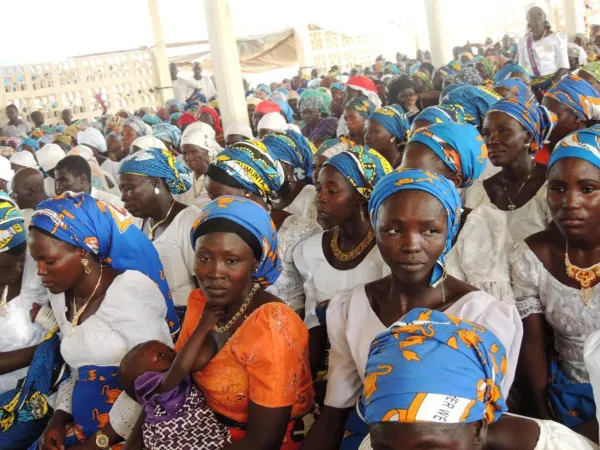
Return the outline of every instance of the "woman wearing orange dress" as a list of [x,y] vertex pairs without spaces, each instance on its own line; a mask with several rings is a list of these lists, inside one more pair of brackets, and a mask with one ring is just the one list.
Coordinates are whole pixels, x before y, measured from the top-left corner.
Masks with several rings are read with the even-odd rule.
[[250,199],[223,195],[207,205],[191,230],[191,240],[195,250],[195,272],[201,287],[190,294],[185,319],[175,350],[181,349],[199,323],[205,308],[220,309],[225,312],[209,336],[216,352],[212,360],[202,369],[194,374],[194,380],[203,392],[210,407],[230,430],[233,443],[226,446],[224,450],[294,450],[300,448],[304,428],[301,419],[313,410],[314,394],[308,359],[308,332],[302,320],[290,307],[264,289],[276,281],[282,269],[277,250],[277,233],[267,211]]

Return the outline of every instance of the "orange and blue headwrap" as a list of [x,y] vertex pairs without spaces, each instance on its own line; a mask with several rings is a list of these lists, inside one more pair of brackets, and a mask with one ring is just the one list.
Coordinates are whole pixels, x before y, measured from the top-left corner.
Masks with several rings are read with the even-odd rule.
[[354,111],[358,112],[364,119],[368,118],[370,114],[374,112],[375,108],[374,104],[370,101],[368,97],[363,95],[356,97],[345,106],[344,110]]
[[562,79],[545,94],[545,97],[552,98],[568,108],[571,113],[574,114],[577,119],[585,121],[590,120],[600,120],[600,95],[592,85],[586,80],[576,75],[572,74]]
[[281,272],[281,261],[278,255],[278,244],[276,228],[267,210],[249,199],[235,196],[220,196],[204,207],[200,215],[194,224],[191,230],[190,240],[193,248],[201,234],[201,228],[212,220],[217,219],[226,219],[241,226],[253,235],[262,246],[262,254],[258,265],[253,274],[253,279],[264,288],[271,286],[276,282]]
[[382,126],[394,137],[398,138],[400,142],[405,142],[410,128],[410,124],[403,109],[400,105],[390,105],[378,109],[370,114],[368,118],[377,122]]
[[564,158],[576,158],[584,160],[588,162],[596,167],[600,168],[600,125],[596,125],[589,128],[580,130],[570,134],[557,143],[554,150],[551,155],[548,165],[548,170],[557,162]]
[[494,91],[485,88],[481,86],[461,86],[447,93],[441,100],[441,105],[458,105],[462,106],[465,112],[466,121],[476,126],[480,126],[483,122],[485,116],[489,109],[497,102],[503,98]]
[[387,330],[375,338],[371,344],[366,368],[364,393],[360,403],[367,424],[388,422],[457,424],[481,421],[493,424],[507,409],[500,387],[507,370],[506,352],[500,340],[490,331],[479,325],[439,311],[418,308],[412,310]]
[[408,142],[419,142],[426,145],[455,173],[463,173],[463,183],[462,188],[470,186],[473,182],[479,178],[486,166],[488,153],[487,147],[482,137],[474,126],[467,124],[445,123],[447,124],[435,124],[417,131]]
[[160,259],[155,247],[139,229],[133,225],[131,217],[123,210],[119,210],[96,199],[87,194],[67,192],[61,196],[41,202],[37,207],[32,217],[31,226],[49,233],[57,239],[83,249],[96,256],[101,262],[118,271],[136,270],[146,275],[158,285],[164,297],[167,307],[167,320],[172,334],[178,332],[179,325],[175,312],[172,299]]
[[543,144],[549,137],[557,121],[557,116],[548,110],[545,106],[527,101],[522,97],[518,98],[509,98],[496,102],[488,112],[501,112],[507,114],[521,124],[532,137],[533,141],[529,150],[534,153],[542,148]]
[[463,106],[459,105],[438,105],[436,106],[431,106],[424,109],[418,114],[415,117],[413,122],[420,121],[426,121],[432,124],[451,123],[466,123]]
[[331,166],[337,169],[359,193],[363,197],[368,200],[376,184],[386,175],[392,171],[392,167],[388,161],[378,152],[374,149],[357,145],[351,149],[340,153],[334,156],[324,163],[323,166]]
[[496,87],[501,87],[505,88],[510,92],[511,96],[519,98],[520,97],[526,97],[528,93],[528,89],[526,84],[522,80],[518,78],[511,78],[504,80],[500,81],[493,86]]
[[525,75],[528,81],[532,77],[525,67],[518,64],[513,63],[509,63],[498,69],[494,77],[494,83],[496,84],[504,80],[511,78],[511,74],[516,73],[520,73]]
[[429,193],[439,200],[447,213],[447,227],[446,244],[433,269],[430,285],[434,286],[442,279],[447,255],[451,249],[453,241],[459,229],[462,209],[461,204],[461,199],[455,186],[451,181],[440,175],[420,169],[405,169],[399,168],[382,178],[375,187],[369,201],[369,215],[374,228],[377,229],[378,213],[381,205],[389,197],[402,190],[419,190]]

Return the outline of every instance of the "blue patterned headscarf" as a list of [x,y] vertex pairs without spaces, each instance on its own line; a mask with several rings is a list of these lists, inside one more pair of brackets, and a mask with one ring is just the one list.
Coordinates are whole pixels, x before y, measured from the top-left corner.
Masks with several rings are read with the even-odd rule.
[[247,190],[263,197],[268,197],[279,191],[285,180],[285,175],[281,164],[276,160],[272,158],[263,142],[256,140],[250,140],[248,141],[240,142],[226,148],[217,155],[214,165],[224,171],[231,176],[242,186]]
[[180,162],[170,150],[155,148],[152,148],[135,153],[130,159],[123,162],[119,170],[119,174],[127,173],[151,177],[156,177],[164,179],[170,192],[174,194],[180,194],[188,191],[192,185],[191,177],[188,170],[184,168]]
[[17,149],[18,151],[22,151],[23,147],[23,146],[27,146],[31,147],[34,151],[39,151],[40,147],[39,143],[35,140],[30,138],[22,138]]
[[221,196],[214,200],[204,207],[201,214],[195,222],[191,231],[191,242],[194,249],[198,238],[197,231],[203,224],[213,219],[227,219],[240,225],[251,233],[263,247],[261,258],[252,278],[264,288],[271,286],[276,282],[281,272],[281,261],[278,255],[278,242],[276,228],[267,210],[249,199],[233,196]]
[[24,227],[24,219],[17,206],[7,193],[0,191],[0,253],[10,250],[26,242],[27,238],[26,231]]
[[553,128],[557,121],[557,116],[548,110],[545,106],[527,101],[523,97],[519,98],[510,98],[499,101],[488,111],[488,114],[492,112],[503,112],[519,122],[532,137],[533,141],[531,144],[530,152],[534,153],[542,148],[544,142],[548,139]]
[[281,107],[281,112],[285,115],[287,123],[291,123],[295,122],[293,117],[294,113],[292,109],[287,102],[288,101],[282,100],[272,100]]
[[432,124],[451,123],[466,123],[463,106],[459,105],[439,105],[437,106],[431,106],[424,109],[418,114],[415,117],[413,122],[420,121],[426,121]]
[[148,129],[142,119],[136,116],[132,116],[123,122],[123,127],[127,126],[133,129],[135,133],[136,133],[138,137],[143,136],[149,134]]
[[512,73],[521,73],[525,75],[528,81],[531,76],[525,67],[518,64],[512,63],[508,63],[501,68],[497,70],[497,71],[494,77],[494,83],[496,84],[504,80],[509,79]]
[[147,124],[151,126],[162,123],[162,118],[155,114],[147,114],[143,116],[142,121]]
[[288,164],[293,168],[294,175],[297,180],[301,181],[308,177],[309,180],[312,169],[312,159],[317,150],[313,143],[299,133],[292,130],[288,130],[284,133],[278,132],[271,132],[263,138],[263,142],[269,152],[273,158]]
[[343,108],[346,110],[355,111],[359,113],[364,119],[367,119],[371,113],[375,112],[375,107],[368,97],[362,95],[356,97],[351,101]]
[[168,123],[159,123],[152,126],[152,132],[155,137],[163,141],[168,142],[175,148],[179,148],[182,133],[180,129],[177,127]]
[[389,162],[378,152],[374,149],[357,145],[350,150],[342,152],[326,161],[323,166],[330,166],[335,167],[364,198],[368,200],[370,198],[374,188],[379,181],[393,170]]
[[483,122],[485,115],[492,105],[502,99],[500,95],[493,91],[480,86],[462,86],[453,90],[441,99],[441,105],[461,105],[465,112],[465,118],[467,122],[479,127]]
[[410,129],[410,124],[403,109],[400,105],[390,105],[378,109],[369,115],[369,120],[374,120],[382,126],[393,136],[398,138],[401,142],[405,142],[407,138],[407,135]]
[[500,387],[507,370],[506,352],[500,340],[490,331],[479,325],[439,311],[419,308],[412,310],[387,330],[376,337],[370,346],[365,375],[365,389],[361,402],[367,424],[386,422],[417,423],[470,423],[483,420],[487,423],[494,423],[507,409]]
[[572,74],[562,79],[545,94],[546,97],[552,98],[568,108],[571,113],[574,114],[577,119],[585,121],[590,120],[600,120],[600,93],[586,80],[576,75]]
[[570,134],[557,143],[550,157],[548,165],[548,172],[553,164],[564,158],[575,158],[582,159],[599,168],[600,168],[600,125],[596,125],[585,129],[583,129]]
[[451,181],[440,175],[420,169],[403,169],[399,168],[383,178],[374,189],[369,202],[369,215],[374,228],[376,229],[379,209],[382,203],[389,197],[402,190],[419,190],[429,193],[438,199],[446,211],[448,222],[447,229],[446,244],[433,269],[430,285],[434,286],[442,279],[447,255],[451,249],[454,238],[459,230],[462,210],[461,205],[461,199],[455,186]]
[[508,78],[510,79],[503,80],[495,84],[494,88],[498,87],[502,87],[507,89],[513,96],[518,98],[522,97],[524,98],[528,95],[528,90],[527,86],[521,79],[517,78]]
[[167,320],[172,334],[178,331],[179,325],[175,312],[172,299],[160,259],[155,247],[138,228],[133,225],[131,217],[123,210],[119,210],[93,198],[89,194],[67,192],[61,196],[41,202],[32,217],[31,226],[45,231],[59,240],[83,249],[97,257],[101,262],[118,271],[136,270],[146,275],[158,285],[164,297],[167,307]]
[[448,124],[435,124],[417,131],[408,142],[419,142],[426,145],[455,173],[461,172],[463,176],[463,188],[467,187],[480,177],[486,165],[488,153],[487,147],[480,133],[472,125],[466,124],[446,123]]

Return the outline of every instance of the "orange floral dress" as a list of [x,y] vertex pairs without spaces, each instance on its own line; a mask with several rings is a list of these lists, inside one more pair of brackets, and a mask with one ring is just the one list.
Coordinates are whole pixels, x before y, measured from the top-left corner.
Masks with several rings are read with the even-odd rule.
[[[310,413],[314,405],[314,394],[308,358],[308,331],[303,322],[293,310],[283,303],[274,302],[262,305],[251,313],[226,344],[201,371],[194,374],[195,382],[201,389],[211,409],[230,420],[243,424],[248,422],[249,401],[268,408],[292,407],[291,420],[281,449],[298,449],[301,443],[294,443],[291,437],[295,420]],[[199,288],[190,293],[184,322],[175,348],[178,352],[188,340],[201,319],[207,299]],[[234,442],[240,440],[245,436],[245,432],[237,428],[229,428]]]

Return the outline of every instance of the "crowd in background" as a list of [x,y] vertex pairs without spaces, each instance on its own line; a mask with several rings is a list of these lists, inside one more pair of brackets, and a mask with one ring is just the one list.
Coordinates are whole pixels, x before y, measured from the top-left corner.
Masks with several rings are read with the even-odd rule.
[[330,70],[245,88],[249,123],[223,126],[216,88],[197,63],[190,79],[170,65],[175,97],[161,107],[108,113],[110,104],[96,121],[74,120],[71,109],[63,110],[61,125],[48,126],[39,110],[22,116],[15,105],[8,105],[0,143],[0,449],[125,449],[366,450],[439,448],[461,450],[504,449],[598,449],[597,403],[600,399],[600,65],[597,60],[600,27],[592,26],[589,36],[577,35],[572,43],[551,28],[541,8],[527,12],[528,31],[519,39],[455,47],[453,61],[435,68],[428,51],[418,51],[415,60],[399,53],[394,63],[379,56],[372,67]]

